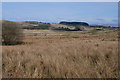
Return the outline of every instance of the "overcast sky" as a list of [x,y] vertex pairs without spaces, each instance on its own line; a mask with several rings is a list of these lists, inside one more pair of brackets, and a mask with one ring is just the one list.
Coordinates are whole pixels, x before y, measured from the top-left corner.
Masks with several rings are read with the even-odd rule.
[[20,21],[32,20],[33,21],[51,22],[53,22],[57,23],[61,21],[78,21],[87,22],[91,24],[117,24],[118,20],[118,3],[116,2],[50,2],[52,3],[46,2],[3,2],[2,7],[2,14],[3,20]]

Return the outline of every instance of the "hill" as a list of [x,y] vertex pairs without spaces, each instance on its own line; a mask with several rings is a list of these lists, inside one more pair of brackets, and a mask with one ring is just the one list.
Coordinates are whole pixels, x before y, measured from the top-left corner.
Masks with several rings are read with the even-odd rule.
[[60,24],[72,26],[89,26],[89,24],[84,22],[66,22],[62,21],[61,23],[60,21]]

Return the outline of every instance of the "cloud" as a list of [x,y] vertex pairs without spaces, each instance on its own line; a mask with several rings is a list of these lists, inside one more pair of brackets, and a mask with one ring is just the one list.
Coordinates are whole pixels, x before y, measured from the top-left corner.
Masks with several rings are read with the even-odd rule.
[[102,21],[106,21],[103,19],[97,19],[95,20]]
[[112,22],[118,22],[118,20],[112,20]]

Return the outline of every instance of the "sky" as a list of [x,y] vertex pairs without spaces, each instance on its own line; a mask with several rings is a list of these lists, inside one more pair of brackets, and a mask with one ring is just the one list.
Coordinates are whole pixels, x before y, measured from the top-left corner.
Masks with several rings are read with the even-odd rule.
[[59,23],[61,21],[71,21],[86,22],[90,24],[118,24],[118,3],[116,2],[3,2],[2,5],[2,18],[3,20],[18,21],[39,21],[44,22]]
[[119,2],[119,0],[0,0],[3,2]]

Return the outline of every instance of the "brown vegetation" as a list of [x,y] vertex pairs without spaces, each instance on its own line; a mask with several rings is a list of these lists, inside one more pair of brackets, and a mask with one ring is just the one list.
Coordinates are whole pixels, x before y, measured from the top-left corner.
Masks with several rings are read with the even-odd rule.
[[17,44],[22,42],[22,35],[23,37],[22,33],[22,29],[20,29],[20,25],[14,22],[10,21],[2,21],[2,40],[3,44],[8,45],[12,45]]
[[3,46],[3,57],[2,55],[3,62],[2,66],[3,72],[3,76],[4,78],[8,77],[17,78],[117,78],[118,76],[118,41],[117,36],[118,38],[117,32],[103,33],[96,34],[92,34],[84,33],[86,34],[76,33],[67,33],[61,32],[59,33],[50,31],[41,33],[35,33],[36,35],[33,34],[33,31],[31,36],[31,31],[25,30],[26,34],[24,42],[24,44],[13,46]]

